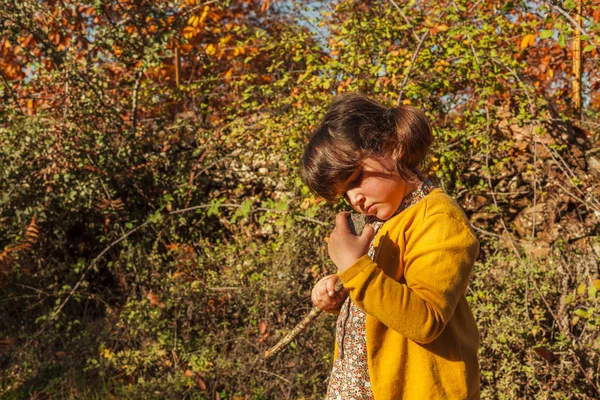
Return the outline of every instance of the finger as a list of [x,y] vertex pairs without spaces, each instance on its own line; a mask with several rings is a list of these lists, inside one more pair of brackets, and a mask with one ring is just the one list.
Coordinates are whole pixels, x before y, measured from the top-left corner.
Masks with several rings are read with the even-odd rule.
[[335,224],[335,228],[339,228],[339,229],[344,231],[345,232],[350,232],[350,229],[348,223],[348,218],[349,212],[340,212],[336,217]]
[[326,299],[329,297],[328,293],[327,282],[324,282],[320,285],[319,286],[318,292],[317,294],[320,299]]
[[367,224],[366,224],[360,236],[361,239],[370,242],[373,238],[375,234],[375,230],[374,229],[371,225]]
[[317,293],[317,286],[315,286],[312,291],[310,298],[315,306],[319,304],[319,297]]
[[334,275],[334,277],[326,282],[327,292],[330,297],[334,297],[335,295],[335,284],[337,281],[337,275]]
[[345,299],[347,296],[349,292],[348,289],[342,289],[341,291],[336,293],[336,295],[338,298]]

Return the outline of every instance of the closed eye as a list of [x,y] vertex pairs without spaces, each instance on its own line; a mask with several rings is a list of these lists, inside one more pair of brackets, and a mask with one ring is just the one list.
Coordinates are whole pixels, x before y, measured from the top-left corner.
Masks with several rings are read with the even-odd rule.
[[361,181],[363,174],[362,168],[354,177],[352,177],[348,183],[349,186],[353,186],[357,184]]

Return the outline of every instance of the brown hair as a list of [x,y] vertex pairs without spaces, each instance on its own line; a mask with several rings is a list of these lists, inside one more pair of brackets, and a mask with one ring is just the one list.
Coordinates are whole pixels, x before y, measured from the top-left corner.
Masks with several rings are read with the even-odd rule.
[[409,180],[415,179],[413,173],[418,171],[418,167],[424,160],[433,139],[430,125],[423,111],[410,106],[400,106],[390,109],[375,100],[360,94],[344,94],[336,97],[332,103],[322,123],[312,135],[302,157],[301,174],[302,179],[313,192],[329,201],[334,201],[338,195],[338,185],[346,181],[367,157],[377,158],[394,157],[396,161],[396,170],[402,178]]

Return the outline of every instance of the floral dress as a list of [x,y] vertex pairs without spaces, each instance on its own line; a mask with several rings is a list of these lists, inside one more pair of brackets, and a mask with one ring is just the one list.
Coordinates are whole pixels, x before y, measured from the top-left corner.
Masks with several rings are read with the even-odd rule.
[[[325,400],[354,400],[373,399],[367,361],[366,322],[366,314],[351,301],[349,295],[342,306],[336,324],[336,340],[338,348],[338,356],[334,363]],[[416,203],[427,195],[435,187],[428,181],[421,184],[410,194],[405,197],[396,213],[397,214]],[[374,227],[375,234],[385,222],[373,218],[367,222]],[[369,246],[368,255],[371,259],[375,259],[376,248],[374,247],[375,235]]]

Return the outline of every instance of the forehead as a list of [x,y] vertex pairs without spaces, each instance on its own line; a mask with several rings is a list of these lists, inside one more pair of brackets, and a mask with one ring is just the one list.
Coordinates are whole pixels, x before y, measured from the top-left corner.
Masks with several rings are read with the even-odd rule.
[[350,176],[345,180],[335,185],[337,194],[342,196],[354,180],[360,175],[363,180],[367,178],[393,179],[398,175],[393,162],[390,158],[379,159],[368,157],[363,159]]

